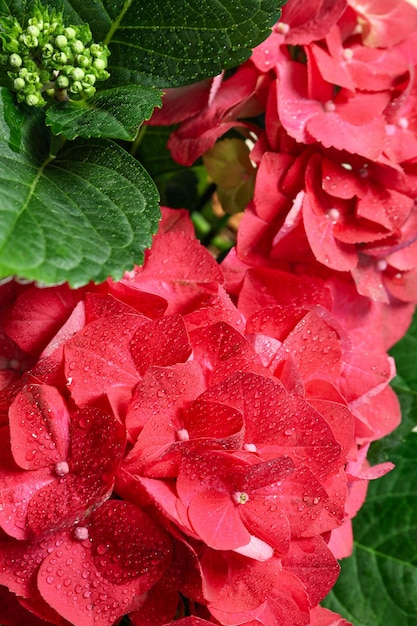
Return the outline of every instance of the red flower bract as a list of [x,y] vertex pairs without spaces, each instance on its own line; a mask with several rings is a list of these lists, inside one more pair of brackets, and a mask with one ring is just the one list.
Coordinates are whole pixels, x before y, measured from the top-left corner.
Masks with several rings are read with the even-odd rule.
[[[311,611],[333,586],[339,567],[326,541],[335,553],[348,551],[349,519],[360,507],[367,481],[392,467],[367,468],[365,459],[368,442],[391,428],[399,407],[393,405],[386,386],[393,372],[381,346],[370,352],[367,363],[357,363],[352,347],[365,340],[333,315],[333,290],[320,279],[306,279],[272,269],[247,272],[240,283],[237,309],[223,289],[221,269],[196,241],[184,212],[164,210],[162,225],[143,267],[127,274],[121,282],[92,286],[76,294],[54,337],[32,337],[33,345],[48,345],[34,366],[2,391],[0,399],[6,416],[1,435],[5,452],[0,469],[1,510],[0,583],[16,595],[24,608],[54,624],[110,624],[130,612],[133,622],[161,626],[174,617],[183,595],[194,608],[196,619],[209,618],[220,624],[309,624]],[[372,404],[381,396],[394,415],[381,424]],[[23,286],[17,299],[9,299],[8,320],[25,295]],[[166,250],[170,250],[169,266],[165,272]],[[27,287],[34,299],[37,288]]]

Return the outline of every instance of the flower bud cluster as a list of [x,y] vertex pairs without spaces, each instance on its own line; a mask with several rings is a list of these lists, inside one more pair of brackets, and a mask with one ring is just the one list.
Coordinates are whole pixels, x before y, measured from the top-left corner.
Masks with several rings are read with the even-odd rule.
[[17,92],[17,100],[28,105],[40,107],[45,105],[48,97],[59,101],[89,99],[96,91],[96,82],[107,79],[110,75],[106,69],[110,52],[105,44],[93,43],[91,30],[87,24],[64,26],[62,13],[51,11],[37,5],[32,16],[23,28],[16,18],[8,17],[0,19],[0,64],[6,66],[12,89]]

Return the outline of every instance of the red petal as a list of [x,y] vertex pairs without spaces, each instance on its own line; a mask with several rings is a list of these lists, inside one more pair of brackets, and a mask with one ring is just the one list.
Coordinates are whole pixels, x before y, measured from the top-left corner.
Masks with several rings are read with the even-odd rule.
[[331,589],[335,583],[339,574],[340,568],[335,558],[326,545],[322,537],[315,537],[291,542],[290,553],[283,560],[283,565],[284,569],[289,571],[296,575],[299,580],[304,584],[308,594],[311,606],[318,604],[327,594]]
[[353,626],[352,624],[343,618],[339,615],[323,607],[317,606],[310,611],[310,626]]
[[282,15],[282,21],[290,26],[290,30],[285,39],[287,44],[304,45],[323,38],[337,21],[347,6],[345,0],[314,0],[307,3],[303,0],[291,0],[288,4],[284,5]]
[[91,541],[83,542],[68,538],[51,554],[42,563],[38,576],[38,588],[43,598],[56,610],[75,626],[108,626],[126,613],[139,608],[143,601],[142,595],[161,577],[169,562],[171,548],[169,538],[140,509],[128,503],[112,501],[105,504],[91,515],[88,525]]
[[67,383],[73,398],[78,406],[87,404],[103,396],[108,388],[115,386],[125,387],[128,394],[138,381],[139,377],[129,352],[130,341],[140,322],[143,318],[138,315],[110,317],[99,319],[89,324],[72,339],[67,342],[64,349],[65,359],[65,373],[68,379]]
[[250,371],[263,370],[260,360],[246,338],[226,323],[220,322],[210,327],[196,330],[190,334],[190,339],[193,349],[194,358],[202,364],[207,381],[211,384],[217,383],[238,371]]
[[205,544],[217,550],[232,550],[239,547],[245,546],[250,540],[250,534],[242,522],[237,510],[238,506],[232,500],[229,494],[221,493],[217,493],[208,490],[196,495],[191,501],[188,508],[188,515],[193,528],[196,533]]
[[183,319],[178,315],[171,315],[173,316],[164,317],[154,321],[148,320],[142,320],[139,324],[130,344],[130,352],[137,369],[143,375],[150,366],[169,366],[186,361],[191,352],[187,331]]
[[48,343],[68,318],[77,302],[84,295],[84,290],[72,290],[66,285],[41,289],[35,287],[29,287],[19,295],[14,305],[7,314],[3,321],[4,328],[9,336],[24,350],[32,354],[38,354]]
[[16,463],[24,469],[32,470],[50,466],[67,458],[69,438],[69,414],[65,402],[57,389],[48,385],[36,385],[32,384],[26,386],[18,394],[10,407],[9,412],[12,451]]
[[156,434],[152,438],[152,432],[148,432],[153,440],[157,437],[161,445],[172,440],[172,432],[173,424],[177,423],[180,408],[200,395],[206,388],[200,365],[195,360],[184,363],[177,363],[171,366],[163,367],[151,366],[135,389],[126,416],[126,426],[132,439],[135,440],[148,420],[152,420],[152,428],[156,429],[165,422],[172,423],[168,432],[170,438],[164,440],[159,438],[163,433]]

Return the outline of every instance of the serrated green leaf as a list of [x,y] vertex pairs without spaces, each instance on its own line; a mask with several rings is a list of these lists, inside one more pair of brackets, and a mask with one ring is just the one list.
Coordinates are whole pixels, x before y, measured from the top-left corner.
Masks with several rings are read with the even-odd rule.
[[24,123],[16,127],[15,105],[9,92],[3,88],[0,115],[0,191],[2,200],[0,207],[0,277],[15,275],[47,284],[68,281],[74,288],[92,280],[100,282],[110,275],[117,279],[122,276],[123,270],[141,262],[144,249],[151,244],[151,234],[156,231],[159,216],[158,193],[151,178],[137,161],[112,141],[100,139],[75,141],[64,145],[55,158],[49,156],[49,132],[44,125],[42,111],[25,112]]
[[367,500],[353,522],[355,543],[353,556],[343,560],[339,579],[323,605],[337,612],[357,626],[415,626],[417,621],[417,432],[417,366],[415,357],[417,346],[417,314],[407,334],[391,351],[396,360],[398,375],[393,382],[393,388],[397,391],[402,411],[402,423],[392,434],[382,440],[372,444],[369,456],[372,465],[390,459],[397,466],[391,473],[375,481],[370,481]]
[[61,135],[71,140],[77,137],[87,138],[96,137],[110,138],[130,141],[134,140],[143,121],[149,119],[155,107],[161,105],[161,92],[151,87],[142,87],[138,85],[131,85],[101,91],[86,102],[67,102],[57,103],[46,111],[46,124],[50,126],[54,134]]
[[[178,86],[219,74],[223,69],[237,66],[250,57],[251,49],[267,37],[273,24],[280,18],[280,8],[285,0],[180,0],[89,0],[44,0],[42,4],[59,9],[64,9],[67,21],[74,24],[83,21],[90,25],[95,40],[107,43],[111,51],[109,68],[112,86],[133,83],[163,87]],[[35,0],[12,0],[0,3],[3,13],[10,12],[21,19],[30,12]]]

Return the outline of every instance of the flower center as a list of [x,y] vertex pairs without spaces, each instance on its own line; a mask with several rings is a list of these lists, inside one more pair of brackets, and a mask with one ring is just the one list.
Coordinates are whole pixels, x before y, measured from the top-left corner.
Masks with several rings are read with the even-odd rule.
[[61,477],[69,473],[69,466],[67,462],[66,461],[56,462],[54,469],[57,476]]
[[249,497],[247,493],[238,491],[232,494],[232,498],[235,503],[238,504],[245,504],[249,499]]
[[86,527],[79,526],[75,528],[74,532],[74,536],[76,540],[83,541],[87,539],[88,539],[89,535],[88,528]]

